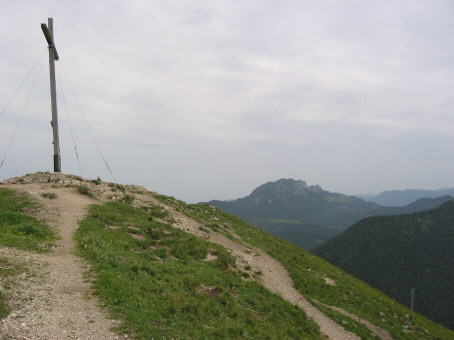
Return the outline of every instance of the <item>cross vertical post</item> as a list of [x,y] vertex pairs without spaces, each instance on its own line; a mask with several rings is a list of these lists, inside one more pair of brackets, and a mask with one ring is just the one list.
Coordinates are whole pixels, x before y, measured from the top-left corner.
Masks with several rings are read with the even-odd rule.
[[53,27],[53,18],[48,18],[48,26],[42,22],[41,26],[42,30],[46,39],[48,43],[49,53],[49,60],[50,82],[51,99],[52,119],[51,123],[53,130],[53,147],[54,153],[53,157],[54,165],[54,172],[61,172],[61,161],[59,141],[57,108],[56,95],[55,65],[55,60],[60,60],[55,46],[54,40]]

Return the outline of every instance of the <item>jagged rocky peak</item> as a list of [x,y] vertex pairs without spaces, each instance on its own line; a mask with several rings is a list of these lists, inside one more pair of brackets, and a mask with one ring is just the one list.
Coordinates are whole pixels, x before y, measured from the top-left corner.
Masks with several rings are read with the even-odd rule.
[[322,192],[323,190],[319,185],[309,186],[306,182],[302,180],[286,179],[282,178],[274,182],[268,182],[260,186],[253,191],[250,195],[261,195],[267,192],[272,191],[279,194],[290,195],[302,195],[308,192],[308,191],[316,193]]

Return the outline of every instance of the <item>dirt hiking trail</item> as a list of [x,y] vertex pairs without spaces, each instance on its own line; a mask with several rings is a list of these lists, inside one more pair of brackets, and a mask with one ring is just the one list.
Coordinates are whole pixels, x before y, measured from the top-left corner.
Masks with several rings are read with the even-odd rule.
[[[83,277],[83,273],[88,269],[84,261],[80,258],[72,254],[76,244],[72,238],[77,226],[78,221],[84,217],[88,206],[97,202],[77,193],[75,188],[53,188],[49,185],[32,183],[18,185],[7,185],[1,186],[19,191],[27,192],[43,206],[37,217],[45,220],[59,232],[61,239],[57,241],[55,251],[50,254],[40,254],[8,248],[0,248],[0,256],[7,259],[13,263],[24,265],[31,270],[29,277],[23,275],[12,290],[13,299],[11,307],[12,312],[0,323],[0,339],[94,339],[119,339],[121,337],[109,330],[118,324],[112,320],[108,319],[106,312],[99,307],[99,302],[91,294],[91,284]],[[54,193],[58,196],[54,199],[48,199],[41,197],[41,193]]]
[[[0,339],[113,339],[128,338],[128,335],[119,335],[111,331],[120,322],[109,319],[99,302],[91,293],[91,285],[83,274],[89,269],[84,260],[72,254],[75,247],[73,235],[77,228],[77,224],[86,214],[89,205],[109,200],[117,200],[134,188],[146,193],[134,194],[136,205],[151,204],[163,207],[170,212],[176,222],[173,226],[223,246],[235,257],[237,266],[243,269],[249,265],[254,272],[261,271],[261,281],[264,286],[293,304],[300,306],[319,326],[324,338],[333,340],[360,339],[357,335],[347,331],[329,318],[312,305],[295,289],[288,273],[281,263],[259,249],[248,248],[220,234],[202,227],[200,223],[156,199],[151,192],[142,187],[126,186],[126,192],[114,195],[105,182],[99,185],[75,176],[58,173],[37,173],[17,178],[8,179],[0,183],[2,187],[28,193],[43,206],[36,217],[48,221],[49,225],[57,230],[61,238],[57,243],[55,251],[50,254],[39,254],[8,248],[0,248],[0,257],[7,258],[10,262],[22,264],[31,269],[29,274],[21,277],[10,294],[14,297],[10,306],[12,311],[0,324]],[[98,200],[92,199],[80,194],[75,187],[82,184],[89,186],[90,190]],[[368,326],[373,333],[383,339],[392,339],[386,331],[372,325]],[[56,199],[42,198],[41,193],[56,193]],[[355,316],[357,320],[367,325],[366,321]]]

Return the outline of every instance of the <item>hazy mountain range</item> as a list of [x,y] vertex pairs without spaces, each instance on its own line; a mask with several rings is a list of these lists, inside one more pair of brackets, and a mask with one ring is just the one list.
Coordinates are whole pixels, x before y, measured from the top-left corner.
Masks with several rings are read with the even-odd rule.
[[449,189],[429,190],[416,189],[396,190],[384,191],[377,195],[355,195],[364,200],[369,202],[373,202],[383,206],[404,206],[409,204],[421,198],[436,198],[442,196],[454,196],[454,187]]
[[338,193],[334,193],[324,190],[318,185],[310,186],[302,180],[286,179],[281,179],[274,182],[269,182],[258,187],[249,195],[243,198],[227,201],[212,200],[208,203],[237,216],[258,227],[305,249],[311,249],[322,244],[333,237],[339,234],[358,221],[368,216],[406,214],[436,207],[453,197],[445,196],[434,198],[422,198],[412,203],[402,207],[384,207],[373,202],[369,202],[354,196],[350,196]]
[[407,215],[370,217],[362,220],[338,236],[312,251],[315,254],[324,258],[330,262],[385,293],[400,302],[406,304],[410,301],[410,288],[416,288],[415,303],[415,310],[434,320],[454,330],[454,201],[449,201],[436,208]]

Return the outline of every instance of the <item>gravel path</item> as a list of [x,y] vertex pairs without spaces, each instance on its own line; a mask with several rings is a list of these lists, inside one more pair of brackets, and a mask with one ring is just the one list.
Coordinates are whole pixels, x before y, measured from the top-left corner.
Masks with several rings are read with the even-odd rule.
[[[43,205],[37,217],[46,219],[50,225],[57,229],[61,237],[54,252],[50,254],[39,254],[8,248],[0,248],[0,256],[7,259],[13,263],[24,265],[30,269],[30,274],[19,277],[15,285],[9,293],[13,296],[11,303],[12,312],[0,323],[0,338],[5,339],[117,339],[121,338],[110,330],[117,323],[108,318],[104,310],[100,308],[99,303],[91,294],[91,284],[83,277],[83,273],[88,269],[84,261],[71,253],[75,247],[75,243],[72,237],[77,227],[77,222],[85,216],[87,206],[96,202],[76,192],[75,188],[53,188],[49,185],[34,184],[2,186],[12,189],[27,192]],[[47,199],[40,197],[43,192],[57,194],[56,199]]]

